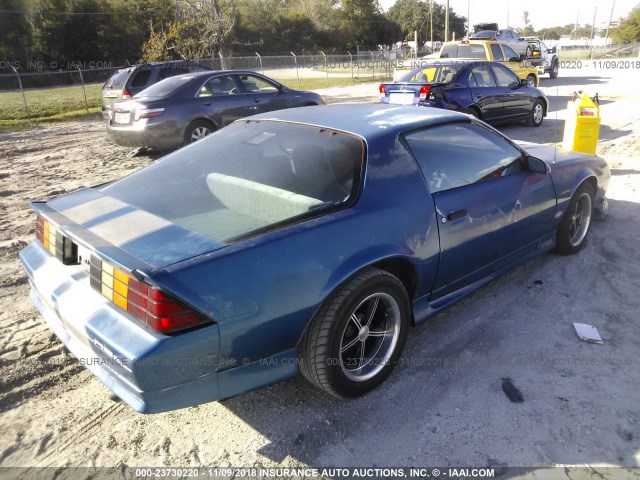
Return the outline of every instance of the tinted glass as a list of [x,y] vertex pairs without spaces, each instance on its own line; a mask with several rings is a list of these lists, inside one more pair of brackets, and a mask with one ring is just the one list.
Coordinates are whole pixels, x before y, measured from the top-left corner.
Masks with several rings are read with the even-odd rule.
[[125,83],[130,76],[130,72],[127,70],[121,70],[112,75],[109,79],[105,84],[103,88],[107,88],[118,89],[124,87]]
[[480,88],[486,88],[497,87],[494,79],[490,68],[488,64],[481,64],[473,67],[471,75],[473,77],[475,85]]
[[398,80],[400,82],[417,82],[421,83],[426,82],[437,82],[450,83],[454,78],[460,69],[461,69],[466,65],[448,65],[434,64],[430,65],[422,66],[402,75]]
[[253,93],[273,93],[278,91],[275,85],[259,77],[250,75],[242,75],[239,77],[245,89],[246,90]]
[[418,162],[431,192],[434,193],[500,177],[522,171],[523,160],[520,151],[491,131],[477,124],[450,124],[419,131],[405,136],[409,146]]
[[520,80],[510,69],[499,64],[494,64],[492,65],[496,78],[497,84],[501,87],[511,87],[514,83],[519,85]]
[[137,70],[133,75],[131,82],[131,87],[143,87],[147,84],[152,70],[146,69],[144,70]]
[[343,205],[356,195],[364,156],[363,142],[349,135],[315,127],[272,122],[243,122],[233,124],[123,179],[100,189],[106,194],[182,226],[225,243],[271,228],[275,225],[315,215],[322,210]]
[[190,73],[189,69],[185,67],[181,67],[167,66],[160,69],[158,77],[160,80],[176,76]]
[[491,44],[490,46],[492,53],[494,62],[495,61],[502,61],[505,59],[504,58],[502,50],[498,44]]
[[195,78],[187,74],[182,76],[175,77],[163,80],[147,88],[138,94],[136,97],[162,97],[171,95],[178,91]]
[[514,57],[519,59],[519,54],[518,54],[510,47],[506,45],[501,46],[504,50],[505,56],[507,60],[514,58]]
[[469,44],[462,44],[460,45],[449,45],[442,48],[440,58],[471,58],[486,59],[486,53],[483,45]]
[[198,93],[198,97],[231,95],[239,93],[236,82],[233,77],[225,75],[225,76],[216,77],[211,79],[205,83]]

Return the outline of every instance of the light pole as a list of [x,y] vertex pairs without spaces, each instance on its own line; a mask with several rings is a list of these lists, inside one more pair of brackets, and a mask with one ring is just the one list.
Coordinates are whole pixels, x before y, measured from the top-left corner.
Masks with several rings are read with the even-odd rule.
[[449,37],[449,0],[446,1],[445,18],[445,26],[444,41],[447,42]]

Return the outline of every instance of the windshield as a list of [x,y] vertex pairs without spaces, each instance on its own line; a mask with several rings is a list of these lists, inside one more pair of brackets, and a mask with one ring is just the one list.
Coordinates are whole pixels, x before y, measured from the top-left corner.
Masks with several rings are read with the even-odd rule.
[[192,80],[195,78],[191,75],[181,75],[169,78],[168,78],[157,83],[141,91],[136,97],[163,97],[171,95],[183,87]]
[[433,64],[419,67],[401,76],[398,80],[400,82],[415,82],[422,83],[426,82],[441,83],[448,83],[452,82],[457,73],[465,65],[451,65]]
[[244,121],[227,127],[188,147],[184,148],[146,168],[112,184],[99,188],[103,193],[191,230],[201,233],[221,243],[229,243],[281,225],[316,215],[323,210],[347,204],[356,195],[364,156],[364,146],[361,140],[346,134],[315,127],[273,122],[250,122]]

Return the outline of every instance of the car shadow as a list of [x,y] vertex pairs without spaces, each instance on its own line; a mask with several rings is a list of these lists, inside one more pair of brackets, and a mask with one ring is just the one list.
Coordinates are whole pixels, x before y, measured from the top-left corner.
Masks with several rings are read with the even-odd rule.
[[[279,464],[291,458],[314,467],[461,465],[496,467],[566,464],[608,464],[638,467],[636,440],[640,435],[636,415],[637,386],[640,380],[636,351],[640,336],[634,322],[639,284],[636,265],[640,264],[640,248],[628,249],[629,230],[640,231],[640,203],[611,199],[608,219],[595,223],[585,248],[575,256],[544,255],[520,266],[411,331],[400,363],[383,385],[361,398],[338,400],[311,386],[301,377],[220,402],[223,406],[269,440],[258,452]],[[577,337],[572,324],[575,320],[596,324],[606,345],[586,344]],[[523,396],[523,403],[511,403],[502,385],[507,377]]]
[[[544,120],[541,126],[536,128],[524,126],[523,124],[508,124],[495,126],[496,128],[508,137],[512,139],[537,143],[558,143],[563,141],[565,121],[547,117]],[[613,129],[607,125],[601,124],[600,126],[599,141],[606,140],[615,140],[631,134],[632,130]]]
[[571,87],[584,85],[607,84],[611,79],[610,77],[602,76],[586,76],[562,77],[562,70],[559,77],[552,79],[545,77],[540,77],[540,82],[539,86],[545,88],[549,88],[565,86],[571,86]]

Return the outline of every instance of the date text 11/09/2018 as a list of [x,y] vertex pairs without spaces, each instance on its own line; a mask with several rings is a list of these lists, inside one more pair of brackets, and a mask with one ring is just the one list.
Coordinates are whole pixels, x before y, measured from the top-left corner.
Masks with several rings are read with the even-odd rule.
[[640,60],[598,60],[590,61],[573,60],[569,61],[559,61],[559,69],[583,69],[608,70],[640,70]]
[[183,468],[159,467],[157,468],[135,468],[135,477],[156,478],[171,478],[175,477],[186,478],[233,478],[237,477],[264,478],[298,477],[305,478],[369,478],[373,479],[384,478],[403,478],[414,479],[423,478],[495,478],[495,468],[429,468],[423,467],[389,468],[374,467],[336,468],[258,468],[254,467],[238,468],[231,467],[209,468]]

